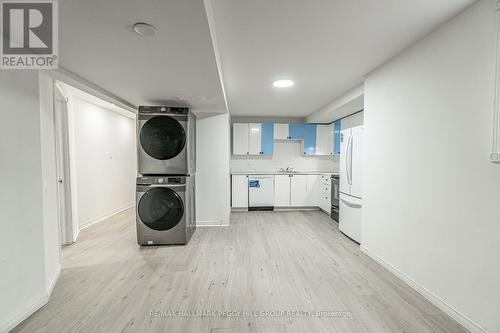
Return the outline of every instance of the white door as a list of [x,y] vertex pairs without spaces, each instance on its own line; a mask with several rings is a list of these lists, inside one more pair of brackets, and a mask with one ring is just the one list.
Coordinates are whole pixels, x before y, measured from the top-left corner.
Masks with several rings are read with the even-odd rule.
[[70,170],[69,147],[68,120],[68,108],[67,101],[59,89],[58,85],[54,85],[54,110],[56,157],[56,169],[58,185],[58,213],[60,236],[61,245],[68,245],[73,243],[73,225],[72,216],[71,193]]
[[232,208],[248,208],[248,175],[232,175]]
[[340,137],[340,168],[339,172],[340,182],[340,193],[350,194],[351,190],[350,185],[350,174],[349,176],[350,168],[350,159],[351,129],[341,131]]
[[290,207],[290,180],[291,178],[287,175],[275,175],[275,179],[274,206],[277,207]]
[[285,140],[289,138],[289,124],[281,124],[275,123],[274,126],[274,139],[279,140]]
[[252,155],[260,155],[262,150],[261,147],[261,132],[262,128],[260,123],[250,123],[249,125],[248,123],[249,133],[249,154]]
[[362,126],[357,126],[359,127],[352,128],[352,155],[351,172],[350,170],[351,178],[351,195],[362,199],[362,175],[363,153],[363,131],[364,131]]
[[339,221],[339,229],[346,235],[357,242],[361,244],[361,222],[362,200],[354,197],[343,194],[340,194]]
[[292,175],[291,179],[290,202],[291,207],[302,207],[307,206],[308,202],[307,197],[307,175]]
[[249,155],[249,125],[246,123],[233,123],[233,155]]
[[321,205],[319,204],[320,194],[319,188],[320,180],[320,176],[318,175],[307,175],[307,206],[315,207]]
[[333,151],[334,147],[333,146],[334,128],[331,124],[329,125],[317,125],[316,129],[317,133],[316,146],[316,155],[333,155]]

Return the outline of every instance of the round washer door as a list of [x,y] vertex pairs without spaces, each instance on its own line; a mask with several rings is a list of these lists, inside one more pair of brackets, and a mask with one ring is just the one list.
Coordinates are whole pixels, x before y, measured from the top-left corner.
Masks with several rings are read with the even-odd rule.
[[141,198],[138,205],[138,213],[139,217],[144,224],[153,230],[162,231],[168,230],[176,226],[182,218],[184,213],[184,206],[181,197],[174,191],[168,188],[158,187],[147,191]]
[[186,134],[183,128],[177,120],[167,116],[157,116],[148,120],[141,129],[140,134],[140,142],[141,146],[146,153],[152,157],[159,160],[168,160],[178,155],[184,148],[186,141]]

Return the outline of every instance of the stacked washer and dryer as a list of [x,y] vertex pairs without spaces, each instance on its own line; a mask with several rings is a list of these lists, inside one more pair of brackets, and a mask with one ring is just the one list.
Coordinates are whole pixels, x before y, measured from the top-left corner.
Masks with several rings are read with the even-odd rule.
[[138,245],[146,245],[187,244],[196,229],[195,218],[195,116],[185,107],[151,106],[140,106],[138,112],[138,174],[136,192],[136,216]]

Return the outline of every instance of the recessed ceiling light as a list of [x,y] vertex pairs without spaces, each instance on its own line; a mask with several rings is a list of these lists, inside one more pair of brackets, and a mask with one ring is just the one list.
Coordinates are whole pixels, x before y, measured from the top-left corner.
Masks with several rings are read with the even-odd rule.
[[157,29],[153,26],[149,24],[145,23],[137,23],[133,25],[133,28],[134,30],[139,36],[144,37],[154,36],[156,33]]
[[290,87],[294,85],[294,81],[290,80],[277,80],[273,82],[273,86],[279,88],[283,88]]

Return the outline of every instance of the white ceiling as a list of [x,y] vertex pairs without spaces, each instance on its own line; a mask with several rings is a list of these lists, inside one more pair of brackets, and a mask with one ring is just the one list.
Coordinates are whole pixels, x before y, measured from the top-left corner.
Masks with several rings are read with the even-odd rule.
[[[226,110],[204,6],[202,0],[83,0],[59,0],[59,38],[59,52],[60,66],[135,105],[169,103],[190,105],[196,110],[221,111]],[[131,32],[131,26],[137,22],[146,22],[154,25],[158,30],[158,34],[150,38],[142,38]]]
[[[214,18],[223,76],[230,113],[234,115],[248,116],[253,115],[272,116],[305,117],[363,81],[363,76],[474,2],[475,0],[274,0],[212,0]],[[281,78],[295,79],[295,87],[280,90],[272,87],[272,81]]]
[[[62,67],[134,105],[153,104],[187,104],[195,110],[209,113],[225,111],[226,107],[219,69],[222,73],[230,113],[241,116],[304,117],[319,109],[361,82],[364,75],[475,1],[470,0],[222,0],[59,0],[60,28],[59,59]],[[141,38],[130,31],[135,22],[147,22],[158,28],[158,34],[151,38]],[[291,77],[296,83],[294,87],[281,90],[272,87],[272,80]],[[203,1],[209,5],[210,28]],[[216,39],[216,44],[212,43],[211,33]]]

